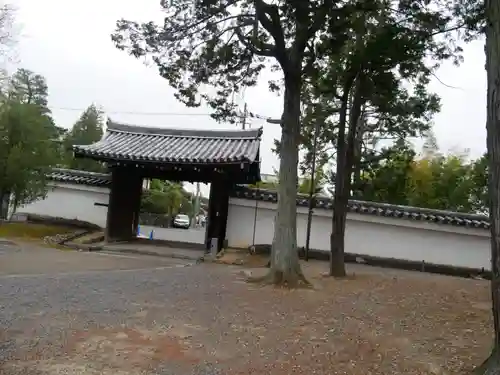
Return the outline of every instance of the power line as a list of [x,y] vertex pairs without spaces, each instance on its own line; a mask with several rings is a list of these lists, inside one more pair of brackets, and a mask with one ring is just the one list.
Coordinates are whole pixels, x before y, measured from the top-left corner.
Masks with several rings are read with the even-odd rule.
[[247,109],[247,104],[245,101],[243,115],[241,116],[242,122],[242,130],[244,130],[246,129],[247,121],[248,110]]
[[[163,112],[150,112],[128,111],[111,111],[105,110],[106,113],[111,114],[118,114],[141,115],[164,116],[210,116],[210,113],[185,113]],[[86,110],[86,108],[57,107],[50,106],[48,107],[52,110],[78,111],[82,112]]]
[[[130,115],[153,116],[211,116],[211,113],[186,113],[164,112],[152,112],[130,111],[110,111],[104,109],[105,114],[119,114]],[[272,118],[272,117],[265,116],[249,111],[246,108],[243,113],[239,113],[238,116],[243,120],[247,118],[255,119],[265,121],[269,123],[278,123],[281,121]],[[83,112],[88,108],[66,107],[60,107],[48,106],[51,110],[74,111]]]

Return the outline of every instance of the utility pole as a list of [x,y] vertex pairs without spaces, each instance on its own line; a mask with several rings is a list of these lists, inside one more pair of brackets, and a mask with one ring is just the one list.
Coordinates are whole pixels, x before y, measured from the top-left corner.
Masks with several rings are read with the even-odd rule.
[[195,212],[196,218],[198,218],[200,209],[200,182],[197,182],[196,185],[196,193],[195,208]]
[[248,113],[247,108],[247,103],[245,103],[244,106],[244,108],[242,120],[242,130],[245,130],[246,128],[246,122]]
[[196,208],[198,214],[199,208],[200,192],[200,182],[197,182],[196,185]]
[[308,203],[308,213],[306,235],[305,253],[304,256],[306,261],[308,261],[309,252],[310,246],[310,238],[312,222],[313,211],[314,205],[315,185],[316,161],[317,141],[319,129],[321,118],[318,118],[315,123],[314,133],[313,137],[312,154],[311,172],[309,192]]

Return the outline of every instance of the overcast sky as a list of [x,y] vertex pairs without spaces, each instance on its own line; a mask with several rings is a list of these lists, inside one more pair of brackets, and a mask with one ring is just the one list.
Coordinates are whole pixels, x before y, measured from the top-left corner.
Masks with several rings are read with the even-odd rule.
[[[139,125],[198,128],[234,128],[234,125],[218,124],[205,115],[208,109],[188,109],[176,100],[166,81],[159,77],[154,67],[147,67],[141,62],[116,49],[110,39],[116,20],[123,18],[140,21],[159,20],[162,16],[158,0],[13,0],[18,7],[17,20],[22,27],[18,50],[18,61],[16,67],[23,67],[45,76],[49,89],[49,103],[57,125],[71,127],[83,109],[92,103],[102,106],[108,115],[115,120]],[[441,96],[443,108],[440,114],[436,116],[434,129],[439,145],[443,150],[458,149],[470,149],[471,158],[479,156],[485,151],[485,102],[486,90],[483,42],[476,42],[465,46],[465,61],[459,68],[447,64],[441,68],[436,76],[445,84],[456,88],[450,88],[435,80],[430,88]],[[282,100],[268,92],[265,79],[260,86],[246,91],[244,98],[253,113],[275,118],[281,116]],[[271,151],[273,140],[280,137],[279,127],[256,120],[252,122],[252,127],[265,126],[261,149],[263,173],[272,173],[278,161]],[[153,113],[174,113],[183,115],[153,115]],[[242,103],[243,98],[234,98]]]

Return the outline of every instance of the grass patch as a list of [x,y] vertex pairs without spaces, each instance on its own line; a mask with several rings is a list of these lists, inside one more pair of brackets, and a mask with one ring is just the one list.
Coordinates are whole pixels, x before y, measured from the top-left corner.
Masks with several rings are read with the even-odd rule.
[[53,236],[57,234],[66,234],[74,231],[76,229],[63,226],[53,225],[40,224],[26,223],[2,223],[0,226],[0,238],[7,238],[30,239],[36,240],[38,239],[42,239],[47,236]]

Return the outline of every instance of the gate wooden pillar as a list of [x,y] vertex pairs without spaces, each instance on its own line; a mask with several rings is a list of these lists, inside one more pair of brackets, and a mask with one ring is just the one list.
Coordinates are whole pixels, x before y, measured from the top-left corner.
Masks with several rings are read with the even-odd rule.
[[124,167],[113,167],[111,170],[111,185],[108,209],[106,231],[106,241],[126,241],[135,238],[137,232],[138,218],[138,214],[142,190],[142,178],[137,169]]
[[205,236],[206,250],[210,250],[210,238],[217,238],[219,252],[224,246],[226,238],[226,232],[229,201],[229,192],[230,184],[225,179],[222,178],[212,181],[210,191],[208,211],[208,223]]
[[229,191],[230,187],[229,183],[225,182],[220,186],[219,205],[219,214],[218,241],[218,252],[227,246],[225,246],[226,240],[226,235],[228,214],[229,202]]

